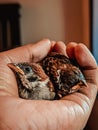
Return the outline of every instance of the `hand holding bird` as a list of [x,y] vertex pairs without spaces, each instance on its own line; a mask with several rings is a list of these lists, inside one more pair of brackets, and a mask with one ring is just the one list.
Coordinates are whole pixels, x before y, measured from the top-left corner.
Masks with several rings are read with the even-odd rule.
[[8,66],[15,72],[18,84],[18,88],[19,94],[20,97],[26,99],[43,99],[48,100],[59,99],[68,94],[70,94],[77,91],[85,86],[87,86],[85,78],[82,72],[79,67],[79,65],[72,60],[67,57],[66,56],[59,53],[52,52],[50,55],[46,56],[43,60],[38,63],[16,63],[18,64],[13,63],[9,63]]
[[[45,129],[52,130],[50,129],[57,130],[61,130],[59,129],[66,130],[64,129],[70,130],[74,130],[83,129],[85,126],[90,115],[96,96],[98,88],[98,71],[96,62],[94,58],[90,52],[85,45],[81,44],[74,43],[70,43],[66,46],[63,42],[52,42],[49,40],[43,40],[35,44],[30,44],[17,48],[4,52],[0,52],[0,107],[0,129],[4,130],[7,129],[23,129],[39,130],[37,129],[43,130],[47,130]],[[79,90],[79,92],[76,92],[72,94],[65,96],[59,100],[55,100],[51,101],[47,100],[25,100],[20,98],[18,94],[18,88],[15,75],[12,71],[6,64],[10,63],[31,62],[33,58],[33,62],[39,62],[46,57],[49,53],[53,51],[64,54],[64,56],[66,52],[70,59],[76,59],[84,75],[85,79],[87,83],[87,87],[84,88]],[[75,119],[76,123],[74,121]]]

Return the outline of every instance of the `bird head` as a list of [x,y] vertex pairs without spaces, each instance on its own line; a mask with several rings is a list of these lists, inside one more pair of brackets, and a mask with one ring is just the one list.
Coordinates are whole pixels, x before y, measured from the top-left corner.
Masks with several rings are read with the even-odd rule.
[[35,63],[29,64],[31,63],[9,63],[8,66],[16,73],[17,77],[21,82],[22,85],[28,89],[32,89],[33,86],[33,88],[39,85],[43,82],[45,83],[48,82],[49,78],[48,80],[48,76],[44,73],[44,71],[41,66]]

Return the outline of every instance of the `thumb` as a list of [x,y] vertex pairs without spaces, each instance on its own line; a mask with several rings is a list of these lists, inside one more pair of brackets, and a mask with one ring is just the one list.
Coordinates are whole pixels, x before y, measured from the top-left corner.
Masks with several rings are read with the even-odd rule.
[[2,52],[0,55],[0,57],[3,57],[3,60],[4,58],[6,63],[13,62],[17,63],[18,62],[36,62],[44,58],[49,52],[51,48],[51,43],[49,39],[45,39],[41,41],[40,41],[35,44],[27,44],[23,46],[15,48],[16,49],[12,49],[8,51]]

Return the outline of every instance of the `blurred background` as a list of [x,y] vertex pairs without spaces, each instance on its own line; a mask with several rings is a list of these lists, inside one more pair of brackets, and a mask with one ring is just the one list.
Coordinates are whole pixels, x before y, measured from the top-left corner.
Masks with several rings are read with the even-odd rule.
[[[0,0],[0,4],[1,4],[0,8],[4,8],[0,11],[1,13],[0,21],[3,21],[3,25],[0,26],[0,30],[3,30],[2,29],[2,26],[4,26],[4,21],[6,21],[7,27],[6,33],[7,33],[7,40],[5,35],[4,39],[8,41],[9,41],[9,46],[10,48],[10,43],[12,42],[11,37],[15,37],[13,38],[17,40],[15,41],[13,39],[13,43],[11,45],[12,46],[29,43],[35,42],[44,38],[49,38],[52,40],[61,40],[67,43],[71,41],[81,42],[85,43],[88,47],[89,48],[91,47],[90,42],[90,4],[89,0],[28,0],[30,1],[24,0]],[[12,36],[15,32],[16,36]],[[5,4],[10,4],[10,8],[9,6]],[[6,6],[5,8],[1,6]],[[2,36],[0,39],[1,39],[2,42]],[[7,18],[3,19],[7,16]],[[13,45],[14,43],[15,42],[15,45]],[[15,27],[11,27],[14,26],[16,26]],[[1,33],[3,36],[2,32]]]
[[[44,38],[49,38],[52,40],[60,41],[64,41],[66,45],[70,41],[80,42],[84,43],[90,50],[94,55],[97,61],[98,61],[98,55],[97,51],[98,47],[98,32],[98,24],[97,26],[98,20],[98,0],[0,0],[0,51],[8,50],[9,49],[22,45],[29,43],[33,43],[38,41]],[[91,116],[88,122],[87,129],[88,130],[98,130],[98,100],[96,100]]]

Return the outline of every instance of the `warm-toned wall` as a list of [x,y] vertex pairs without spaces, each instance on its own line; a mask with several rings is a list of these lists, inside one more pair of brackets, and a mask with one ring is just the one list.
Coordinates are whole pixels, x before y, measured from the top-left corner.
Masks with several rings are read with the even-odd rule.
[[21,8],[20,12],[21,16],[20,22],[21,20],[21,39],[22,43],[34,42],[41,39],[45,37],[49,37],[50,39],[57,40],[61,40],[66,42],[67,43],[71,41],[81,42],[85,43],[90,49],[89,38],[89,24],[88,9],[89,11],[88,2],[89,0],[47,0],[28,0],[30,1],[24,0],[0,0],[0,3],[18,2],[21,4]]
[[90,36],[91,38],[91,27],[90,23],[91,25],[91,20],[90,15],[91,17],[90,10],[90,0],[82,0],[82,11],[83,21],[82,25],[83,23],[83,43],[85,43],[88,48],[91,49],[91,44],[92,44],[90,40],[91,40]]
[[47,37],[53,40],[65,40],[65,36],[64,21],[64,16],[62,12],[62,2],[58,0],[45,0],[47,1],[43,1],[38,4],[34,5],[36,6],[31,5],[33,6],[27,5],[29,6],[23,6],[21,11],[22,15],[21,21],[22,37],[23,43],[35,41],[39,40],[45,37]]
[[71,41],[82,42],[86,44],[89,49],[90,47],[90,43],[89,39],[90,33],[90,28],[88,27],[90,27],[89,23],[90,25],[89,9],[89,0],[63,0],[64,4],[63,6],[65,14],[65,31],[66,41],[69,41],[67,42]]
[[20,9],[21,16],[21,20],[20,18],[21,24],[21,39],[23,44],[26,43],[30,42],[34,42],[43,38],[45,38],[47,37],[54,40],[60,40],[64,41],[65,40],[64,17],[64,16],[62,12],[62,0],[61,1],[59,0],[28,0],[30,1],[24,0],[0,0],[1,3],[4,3],[17,2],[21,4],[21,11]]

